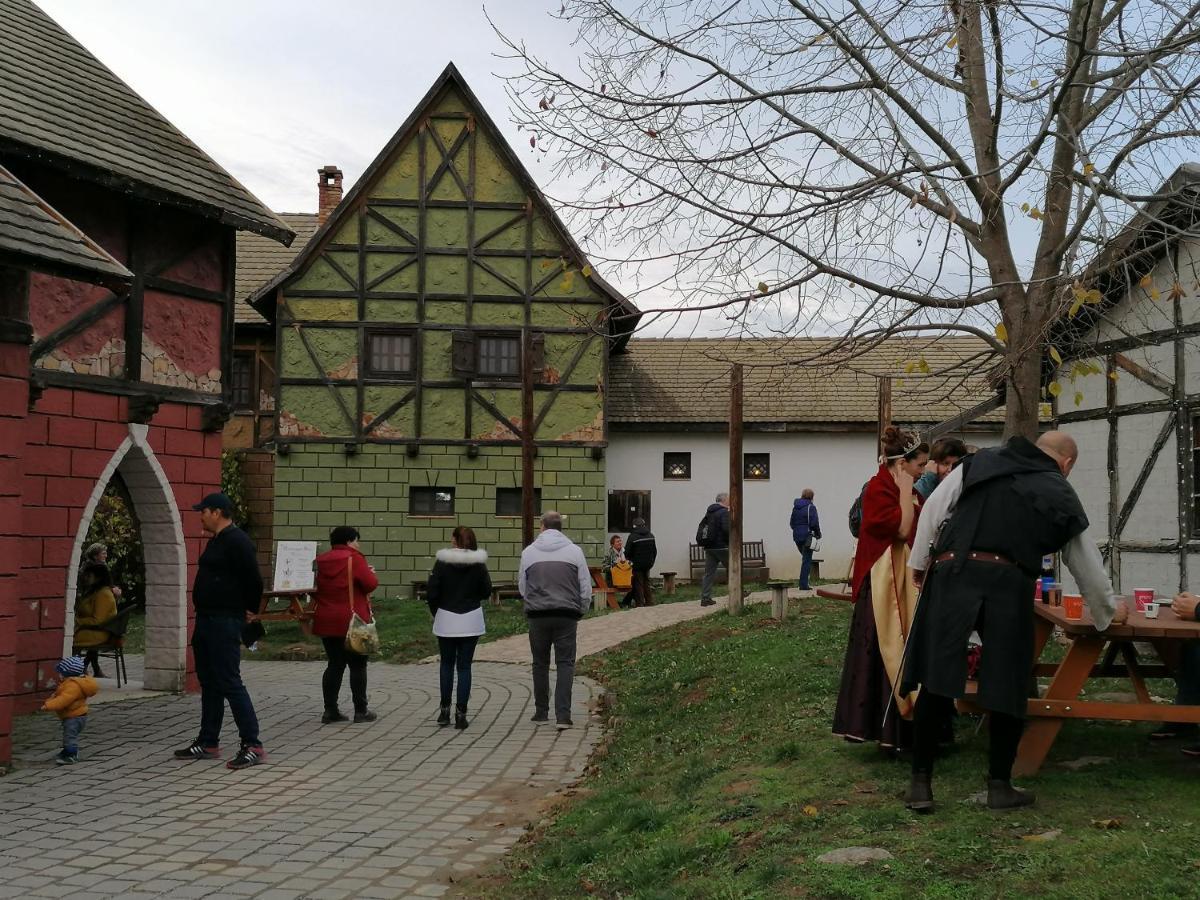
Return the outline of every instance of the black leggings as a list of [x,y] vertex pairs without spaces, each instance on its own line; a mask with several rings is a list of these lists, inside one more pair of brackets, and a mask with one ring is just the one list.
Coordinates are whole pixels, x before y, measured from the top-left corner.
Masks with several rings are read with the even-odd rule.
[[343,637],[322,637],[322,641],[328,661],[322,680],[324,702],[327,712],[338,709],[338,699],[346,667],[350,667],[350,685],[354,708],[357,713],[367,711],[367,680],[366,675],[367,657],[346,650]]
[[[914,740],[912,769],[914,773],[932,774],[939,743],[947,724],[954,714],[954,699],[935,695],[923,690],[919,696],[914,715]],[[989,715],[989,779],[1009,781],[1024,726],[1024,719],[993,711]]]

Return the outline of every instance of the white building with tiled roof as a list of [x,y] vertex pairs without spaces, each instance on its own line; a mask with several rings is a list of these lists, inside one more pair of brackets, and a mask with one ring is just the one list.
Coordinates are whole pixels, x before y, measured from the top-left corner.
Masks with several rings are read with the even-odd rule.
[[[689,577],[689,549],[699,521],[717,493],[727,490],[729,471],[728,424],[730,363],[744,364],[744,541],[762,541],[771,577],[798,577],[800,561],[788,525],[793,500],[812,487],[823,530],[821,576],[838,578],[846,573],[855,547],[847,526],[847,513],[863,484],[876,471],[879,376],[891,377],[893,421],[920,430],[950,419],[994,393],[987,384],[987,350],[980,340],[942,337],[891,338],[863,354],[854,356],[833,339],[636,339],[610,363],[608,482],[610,533],[626,534],[634,517],[646,517],[658,543],[656,572],[675,571],[682,580]],[[1004,415],[992,412],[953,434],[974,445],[989,445],[999,441]]]

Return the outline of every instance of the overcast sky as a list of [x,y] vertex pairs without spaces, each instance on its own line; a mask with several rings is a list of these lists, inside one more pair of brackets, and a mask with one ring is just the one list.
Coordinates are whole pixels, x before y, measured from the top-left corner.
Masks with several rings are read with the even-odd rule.
[[[546,172],[508,120],[508,99],[495,72],[505,64],[491,55],[502,48],[478,0],[322,0],[126,0],[90,4],[79,0],[38,0],[39,4],[98,57],[276,212],[316,211],[316,169],[330,162],[343,168],[348,187],[394,133],[448,62],[454,61],[478,96],[537,178]],[[487,9],[498,25],[519,34],[544,53],[560,48],[570,57],[571,29],[551,18],[546,0],[492,0]]]

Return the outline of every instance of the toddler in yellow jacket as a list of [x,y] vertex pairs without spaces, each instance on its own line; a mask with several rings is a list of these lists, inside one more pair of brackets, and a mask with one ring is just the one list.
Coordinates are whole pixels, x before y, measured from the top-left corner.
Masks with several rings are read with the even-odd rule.
[[43,711],[54,711],[61,721],[63,734],[63,748],[55,758],[55,763],[59,765],[73,764],[78,761],[78,739],[86,724],[88,711],[87,699],[98,694],[98,685],[93,678],[85,675],[84,660],[80,657],[65,657],[56,665],[55,670],[61,678],[54,693],[42,706]]

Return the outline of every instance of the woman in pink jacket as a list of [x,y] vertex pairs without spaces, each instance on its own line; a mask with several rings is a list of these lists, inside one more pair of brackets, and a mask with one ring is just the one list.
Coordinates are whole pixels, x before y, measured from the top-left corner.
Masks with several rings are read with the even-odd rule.
[[338,708],[338,699],[345,670],[349,668],[355,723],[375,721],[377,715],[368,710],[366,682],[367,658],[347,650],[344,642],[351,619],[351,596],[354,610],[364,621],[373,619],[368,596],[378,585],[378,578],[359,548],[359,533],[354,527],[340,526],[330,532],[331,549],[317,557],[316,588],[313,633],[321,638],[328,662],[322,681],[324,704],[323,724],[348,721]]

